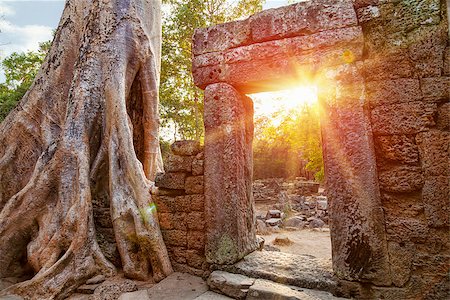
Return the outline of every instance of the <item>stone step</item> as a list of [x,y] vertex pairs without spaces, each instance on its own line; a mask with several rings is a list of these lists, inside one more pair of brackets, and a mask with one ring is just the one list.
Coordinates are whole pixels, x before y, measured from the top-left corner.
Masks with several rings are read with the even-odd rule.
[[263,279],[255,279],[242,275],[219,271],[214,271],[210,276],[208,280],[209,287],[213,290],[231,297],[234,299],[259,300],[294,300],[298,299],[305,300],[332,300],[345,299],[333,296],[331,293],[322,291],[306,289],[286,285]]
[[231,273],[244,275],[253,278],[264,279],[283,284],[295,286],[301,288],[316,290],[328,292],[334,294],[337,289],[337,283],[335,279],[330,260],[321,260],[309,255],[295,255],[281,252],[263,251],[255,251],[244,258],[236,264],[227,266],[217,266],[217,269]]

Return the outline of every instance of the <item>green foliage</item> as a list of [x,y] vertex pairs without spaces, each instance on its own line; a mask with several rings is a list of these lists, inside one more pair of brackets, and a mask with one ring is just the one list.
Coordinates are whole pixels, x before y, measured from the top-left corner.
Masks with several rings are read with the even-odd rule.
[[38,51],[31,51],[24,53],[13,53],[2,61],[1,66],[5,74],[6,79],[5,83],[0,84],[0,123],[23,97],[31,85],[38,71],[44,60],[47,53],[50,48],[51,42],[44,42],[46,43],[41,43]]
[[[305,177],[305,170],[311,172],[317,181],[323,181],[324,177],[324,172],[322,152],[320,121],[319,111],[317,106],[312,106],[306,105],[300,110],[287,112],[289,113],[276,112],[270,116],[262,116],[255,119],[255,139],[253,148],[254,152],[254,168],[255,178],[284,177],[282,178]],[[278,125],[274,124],[271,120],[281,118],[282,122]]]
[[244,0],[234,1],[212,0],[188,0],[184,1],[174,0],[165,0],[163,8],[163,25],[162,66],[160,92],[162,126],[173,126],[178,138],[202,140],[203,132],[203,92],[194,85],[191,71],[192,57],[191,46],[194,29],[205,27],[246,17],[257,12],[262,9],[263,0]]

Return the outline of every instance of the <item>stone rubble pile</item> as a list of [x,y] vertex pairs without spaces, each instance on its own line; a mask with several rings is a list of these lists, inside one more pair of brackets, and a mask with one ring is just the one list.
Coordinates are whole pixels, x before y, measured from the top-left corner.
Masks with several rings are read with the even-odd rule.
[[288,180],[281,178],[277,178],[261,179],[253,181],[253,195],[256,203],[271,203],[278,202],[281,196],[286,197],[291,200],[303,195],[308,195],[317,194],[319,191],[319,183],[312,181],[306,181],[305,178],[299,177],[293,180]]

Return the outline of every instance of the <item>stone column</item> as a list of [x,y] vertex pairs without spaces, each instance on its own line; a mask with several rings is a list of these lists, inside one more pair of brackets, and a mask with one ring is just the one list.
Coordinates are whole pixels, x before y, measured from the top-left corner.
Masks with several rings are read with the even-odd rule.
[[257,248],[255,231],[254,204],[252,192],[252,174],[253,104],[251,99],[241,94],[230,85],[223,83],[208,85],[205,91],[204,120],[205,124],[205,206],[207,231],[206,244],[206,256],[208,262],[219,264],[233,264]]
[[324,107],[324,114],[322,122],[322,131],[323,147],[327,192],[329,199],[330,218],[333,258],[333,268],[339,278],[354,281],[364,281],[382,285],[391,285],[391,280],[386,238],[384,214],[381,203],[372,133],[369,119],[365,110],[365,94],[364,81],[352,65],[346,65],[327,72],[323,77],[328,77],[329,81],[319,88],[321,92],[319,97]]

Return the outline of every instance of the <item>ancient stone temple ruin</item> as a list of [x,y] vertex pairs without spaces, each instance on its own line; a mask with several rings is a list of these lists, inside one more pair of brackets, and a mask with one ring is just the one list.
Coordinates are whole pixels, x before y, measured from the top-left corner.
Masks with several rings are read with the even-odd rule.
[[[252,192],[252,159],[253,113],[252,101],[245,94],[274,90],[281,84],[294,84],[305,77],[312,78],[318,87],[321,105],[323,109],[322,132],[326,179],[329,203],[334,273],[338,283],[335,294],[367,299],[445,299],[449,288],[448,276],[450,252],[449,225],[449,92],[450,83],[448,20],[446,2],[437,0],[387,1],[366,0],[315,0],[264,11],[247,19],[196,30],[193,40],[193,75],[197,86],[205,90],[205,147],[201,159],[204,164],[204,178],[189,165],[183,171],[189,175],[167,173],[163,176],[187,183],[178,187],[159,186],[179,191],[177,195],[159,197],[187,215],[188,225],[182,229],[171,228],[165,234],[174,262],[196,270],[206,270],[205,265],[219,266],[235,263],[257,248]],[[204,200],[204,223],[189,225],[190,215],[197,211],[196,204]],[[197,235],[205,247],[196,252],[192,235]],[[182,203],[189,198],[191,203],[188,210]],[[181,160],[194,161],[199,158],[186,156]],[[192,192],[193,180],[199,188]],[[194,214],[203,214],[201,208]]]

